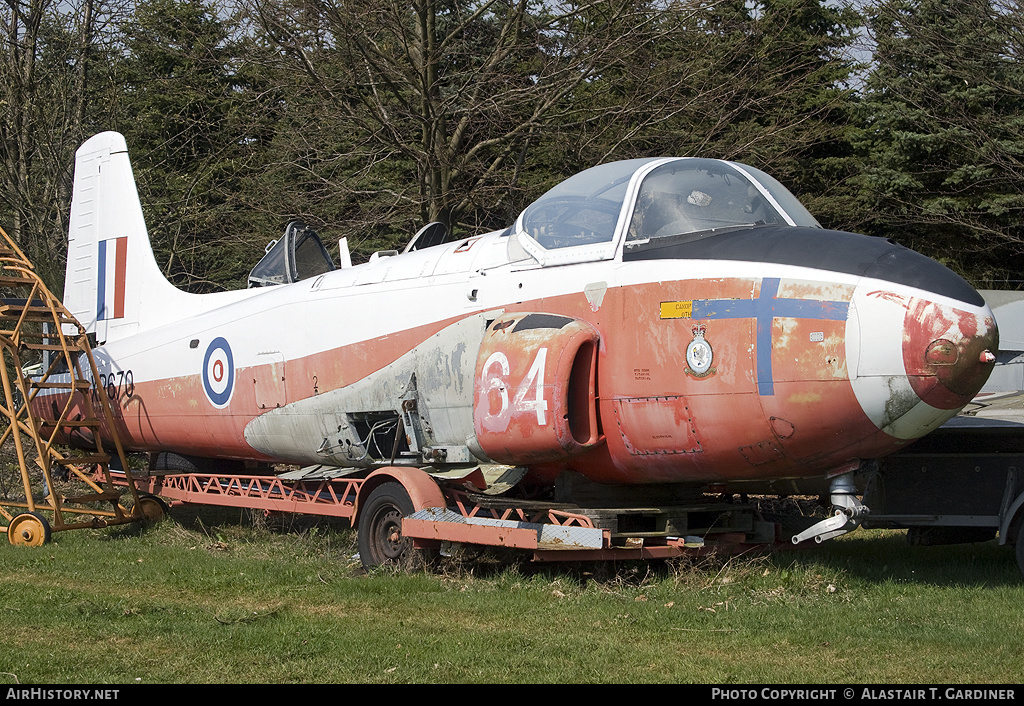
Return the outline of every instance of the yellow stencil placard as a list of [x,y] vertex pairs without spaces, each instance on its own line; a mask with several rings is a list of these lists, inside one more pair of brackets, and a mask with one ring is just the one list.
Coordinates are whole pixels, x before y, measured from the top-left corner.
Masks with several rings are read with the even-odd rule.
[[660,318],[665,319],[688,318],[692,318],[692,301],[671,301],[671,302],[661,302]]

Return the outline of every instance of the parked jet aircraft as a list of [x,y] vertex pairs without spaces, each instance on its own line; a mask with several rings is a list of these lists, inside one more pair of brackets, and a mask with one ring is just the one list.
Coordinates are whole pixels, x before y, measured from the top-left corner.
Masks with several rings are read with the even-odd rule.
[[425,227],[403,252],[382,252],[352,267],[345,247],[338,267],[311,229],[294,223],[252,272],[248,290],[199,295],[179,291],[163,277],[153,257],[124,139],[110,131],[89,139],[77,153],[64,304],[96,336],[103,386],[116,401],[123,444],[132,450],[186,454],[190,457],[361,468],[413,466],[442,470],[490,463],[522,468],[521,485],[569,487],[568,479],[585,479],[600,488],[734,488],[793,479],[828,479],[839,513],[797,538],[826,537],[852,528],[863,511],[851,479],[855,470],[937,428],[970,401],[991,372],[998,338],[992,313],[972,286],[939,263],[887,240],[824,229],[788,190],[764,172],[741,164],[698,157],[624,160],[588,169],[549,190],[503,231],[450,240],[440,223]]

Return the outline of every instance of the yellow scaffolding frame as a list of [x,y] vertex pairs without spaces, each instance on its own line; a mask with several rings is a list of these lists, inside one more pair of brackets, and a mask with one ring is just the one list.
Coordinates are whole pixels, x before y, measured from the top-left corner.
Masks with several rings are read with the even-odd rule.
[[[116,427],[108,393],[95,382],[101,380],[85,329],[43,283],[31,263],[10,237],[0,227],[0,288],[15,295],[0,300],[0,381],[4,393],[0,405],[0,424],[7,423],[0,436],[0,450],[13,444],[20,468],[23,496],[11,497],[13,489],[0,488],[0,528],[12,545],[39,546],[49,541],[52,532],[121,524],[161,517],[164,505],[157,498],[138,493]],[[122,492],[115,487],[109,466],[113,452],[120,461],[133,503],[130,510],[121,504]],[[44,357],[43,369],[36,373],[25,372],[22,357],[24,352],[37,352]],[[59,487],[73,478],[90,489],[76,496],[63,495]]]

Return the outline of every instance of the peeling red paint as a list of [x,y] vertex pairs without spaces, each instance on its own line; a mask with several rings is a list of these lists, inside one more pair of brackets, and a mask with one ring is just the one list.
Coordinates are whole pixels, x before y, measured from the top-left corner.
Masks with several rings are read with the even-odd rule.
[[[475,378],[474,425],[478,442],[491,459],[507,463],[545,462],[580,454],[599,443],[595,393],[598,332],[587,323],[566,317],[534,316],[514,314],[497,319],[491,326],[479,350]],[[541,325],[530,325],[540,319]]]
[[980,389],[991,372],[992,365],[981,360],[984,351],[995,351],[999,344],[994,320],[990,317],[977,315],[938,303],[915,298],[908,307],[904,327],[905,332],[903,346],[904,364],[912,387],[921,400],[939,409],[959,409],[968,403]]

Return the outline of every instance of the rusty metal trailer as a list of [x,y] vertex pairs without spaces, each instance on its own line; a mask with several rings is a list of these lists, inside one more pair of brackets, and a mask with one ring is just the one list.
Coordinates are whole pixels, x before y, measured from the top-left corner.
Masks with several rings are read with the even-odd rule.
[[[179,503],[247,508],[273,513],[294,513],[342,518],[358,531],[361,560],[366,568],[449,551],[456,546],[497,547],[528,553],[534,561],[637,560],[660,559],[711,552],[733,553],[793,545],[779,524],[762,519],[752,506],[719,501],[664,504],[635,502],[622,506],[584,506],[488,494],[479,468],[461,474],[435,474],[409,465],[365,470],[317,467],[279,475],[195,472],[131,474],[138,490]],[[911,544],[930,545],[992,540],[1017,547],[1017,561],[1024,570],[1024,396],[1001,395],[987,404],[981,402],[906,450],[883,460],[864,479],[864,502],[872,511],[863,524],[868,528],[906,528]]]
[[471,481],[479,469],[454,483],[447,477],[440,483],[426,471],[415,467],[382,467],[363,476],[351,477],[345,469],[315,468],[279,475],[245,475],[208,473],[132,474],[133,481],[142,490],[175,502],[256,509],[271,513],[297,513],[346,519],[358,531],[361,563],[367,568],[386,563],[401,563],[413,555],[445,554],[456,546],[497,547],[530,553],[534,561],[556,561],[656,559],[715,551],[733,553],[786,544],[788,537],[780,537],[775,523],[762,521],[750,506],[718,502],[699,502],[682,505],[584,508],[559,503],[508,498],[486,494]]

